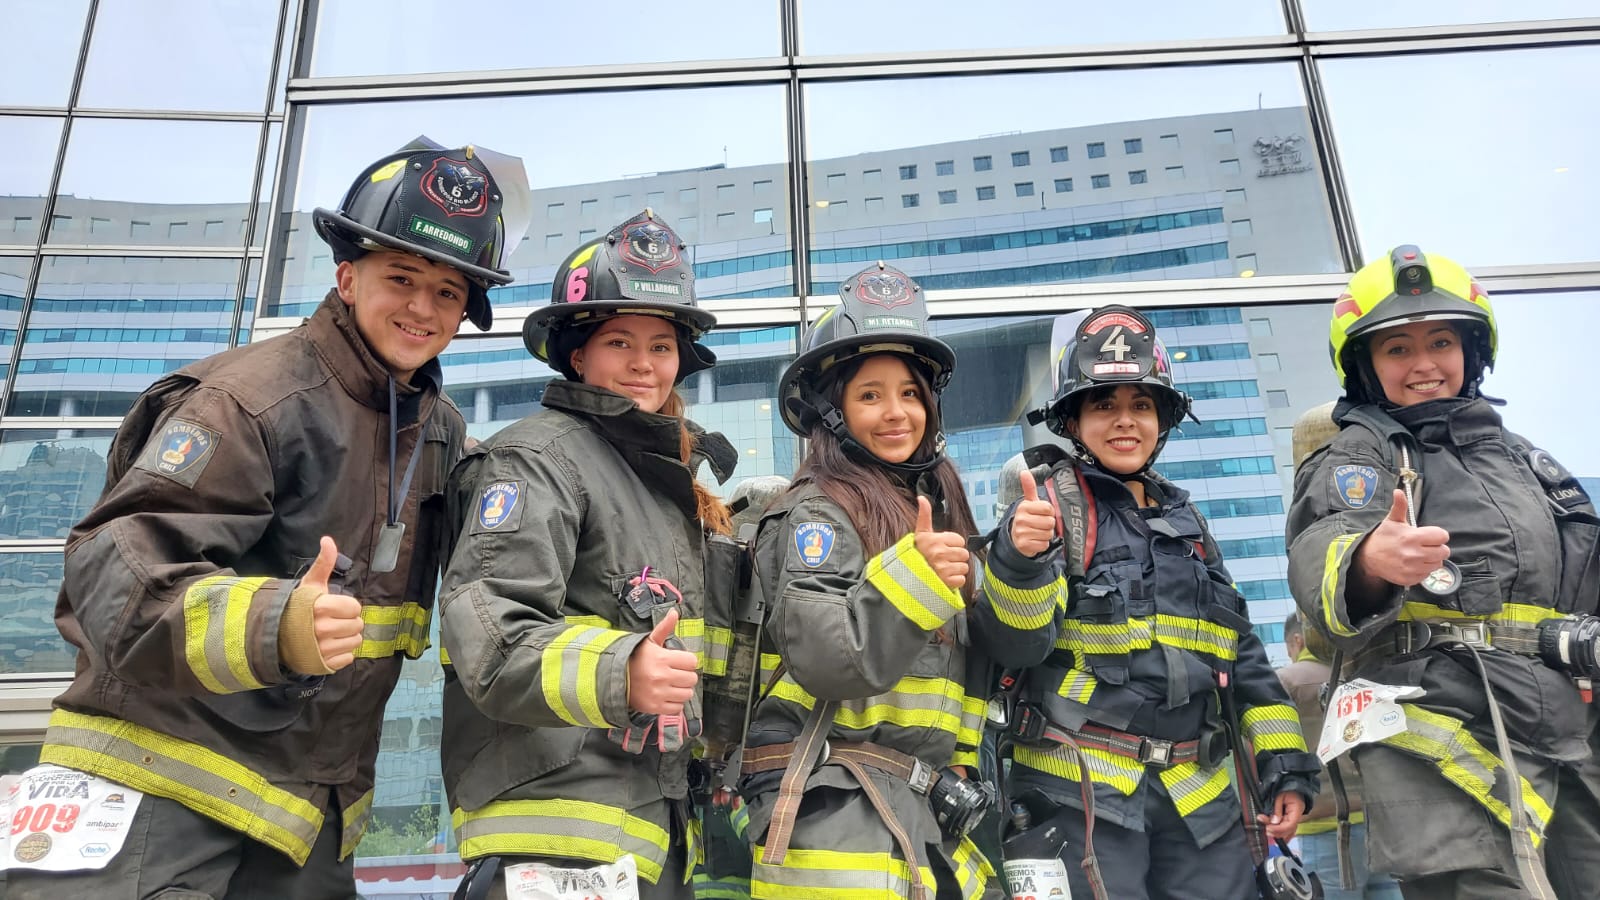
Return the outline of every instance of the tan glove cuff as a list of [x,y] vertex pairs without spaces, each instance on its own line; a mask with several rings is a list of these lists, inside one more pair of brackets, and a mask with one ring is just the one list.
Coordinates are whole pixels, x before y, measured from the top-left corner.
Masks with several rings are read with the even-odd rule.
[[327,665],[320,652],[315,630],[314,607],[319,592],[302,584],[293,590],[281,618],[278,639],[279,656],[284,666],[294,672],[306,675],[330,675],[335,671]]

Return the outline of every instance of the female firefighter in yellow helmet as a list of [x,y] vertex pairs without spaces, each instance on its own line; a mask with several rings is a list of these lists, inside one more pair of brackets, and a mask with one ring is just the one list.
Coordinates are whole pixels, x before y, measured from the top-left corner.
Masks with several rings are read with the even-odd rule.
[[648,211],[574,250],[555,275],[552,304],[532,313],[523,326],[528,350],[563,375],[545,385],[540,409],[475,447],[452,474],[450,500],[458,535],[441,587],[441,639],[449,658],[445,684],[442,766],[463,859],[473,864],[458,896],[504,898],[509,885],[604,882],[611,897],[692,898],[686,875],[692,844],[687,789],[701,693],[706,582],[704,551],[708,532],[727,532],[727,510],[695,477],[703,459],[723,478],[737,456],[721,435],[707,435],[685,417],[675,385],[716,361],[699,339],[716,321],[696,304],[691,266],[676,234]]
[[753,854],[751,894],[757,898],[998,898],[993,871],[966,834],[994,801],[989,789],[973,781],[982,731],[982,691],[969,694],[965,610],[973,593],[966,537],[975,527],[958,475],[945,453],[938,398],[955,366],[953,348],[928,334],[925,302],[908,275],[880,263],[842,282],[840,304],[813,327],[805,351],[785,370],[779,386],[784,424],[810,441],[790,491],[767,507],[753,557],[767,604],[772,653],[763,659],[765,693],[756,710],[743,755],[742,793],[749,803]]
[[[1333,306],[1330,352],[1345,393],[1333,412],[1340,433],[1298,468],[1288,526],[1291,589],[1305,618],[1333,640],[1347,686],[1333,696],[1327,715],[1339,722],[1332,751],[1351,752],[1362,776],[1371,869],[1397,875],[1406,898],[1550,898],[1540,853],[1557,831],[1551,824],[1561,769],[1586,759],[1588,730],[1582,693],[1597,670],[1596,641],[1600,620],[1568,613],[1593,613],[1599,580],[1594,508],[1573,476],[1546,453],[1507,429],[1479,384],[1495,360],[1498,334],[1490,299],[1460,264],[1406,245],[1358,271]],[[1573,897],[1595,895],[1592,879]]]

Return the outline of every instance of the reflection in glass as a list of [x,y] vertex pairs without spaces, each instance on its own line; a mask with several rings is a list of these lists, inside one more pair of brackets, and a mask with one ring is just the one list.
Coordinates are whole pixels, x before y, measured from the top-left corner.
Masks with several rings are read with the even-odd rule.
[[125,414],[137,394],[162,375],[229,347],[240,265],[237,259],[178,259],[57,256],[43,259],[13,390],[7,402],[7,414],[30,416],[112,416]]
[[1302,0],[1308,31],[1391,28],[1434,25],[1464,24],[1585,17],[1596,16],[1596,8],[1590,0],[1530,0],[1526,2],[1508,3],[1503,0],[1410,0],[1404,3],[1395,3],[1384,0]]
[[404,16],[383,0],[342,0],[319,4],[309,74],[316,76],[395,74],[647,63],[778,55],[779,47],[778,3],[741,0],[680,0],[671,6],[597,18],[595,9],[579,4],[528,3],[523,0],[482,0],[471,8],[470,21],[488,24],[497,35],[524,36],[516,39],[455,39],[462,29],[484,28],[459,21],[461,9],[447,0],[424,0],[406,5]]
[[[1574,111],[1600,109],[1600,47],[1439,54],[1397,58],[1327,60],[1323,65],[1323,80],[1365,259],[1380,258],[1396,244],[1414,243],[1468,266],[1579,262],[1599,259],[1592,236],[1592,213],[1600,196],[1600,170],[1593,163],[1597,135],[1594,117]],[[1404,122],[1395,119],[1397,85],[1409,96],[1426,97],[1426,102],[1405,104]],[[1450,140],[1420,137],[1450,134]]]
[[972,4],[958,0],[924,0],[911,12],[900,4],[852,2],[848,0],[802,0],[800,13],[803,54],[858,54],[918,51],[1006,49],[1035,47],[1282,34],[1285,28],[1279,4],[1265,0],[1176,3],[1152,0],[1117,3],[1082,3],[1066,8],[1054,0],[1000,0],[984,4],[982,15],[974,15]]
[[[825,294],[868,261],[893,260],[928,289],[976,288],[1081,281],[1123,281],[1234,276],[1244,255],[1256,256],[1255,274],[1299,274],[1340,270],[1339,253],[1298,78],[1287,64],[1189,68],[1179,80],[1168,70],[1001,76],[815,84],[806,87],[809,191],[813,208],[827,206],[828,215],[812,215],[812,293]],[[954,202],[902,202],[875,213],[856,200],[861,169],[914,170],[951,159],[975,161],[938,180]],[[882,110],[916,109],[936,96],[943,116],[898,118],[896,129],[861,128],[861,122]],[[1029,181],[997,180],[990,168],[995,160],[1029,160]],[[1148,166],[1185,167],[1195,175],[1179,182],[1148,179]],[[1230,234],[1227,222],[1250,217],[1259,225],[1251,235]],[[1222,131],[1240,134],[1247,148],[1212,140]],[[1242,148],[1250,152],[1247,168],[1237,161]],[[1105,171],[1109,164],[1122,170],[1115,179]],[[1074,182],[1098,190],[1072,192]]]
[[[278,167],[278,160],[283,127],[281,123],[272,122],[267,124],[267,139],[265,145],[265,154],[260,177],[257,185],[256,220],[250,242],[251,247],[258,248],[263,246],[270,224],[268,215],[274,183],[274,177]],[[241,222],[241,230],[247,227]]]
[[104,485],[107,455],[113,432],[109,430],[54,429],[48,430],[7,430],[0,433],[0,539],[32,539],[65,538],[70,527],[89,511]]
[[0,141],[7,149],[5,166],[0,166],[0,244],[37,245],[54,158],[58,148],[63,119],[42,117],[0,116]]
[[48,239],[52,243],[229,247],[243,247],[245,238],[240,224],[246,217],[261,125],[252,123],[89,119],[74,119]]
[[[543,305],[549,302],[554,271],[587,230],[602,234],[647,206],[680,230],[696,263],[697,289],[701,297],[793,296],[786,194],[771,187],[787,181],[783,89],[775,86],[633,92],[310,107],[307,112],[300,168],[285,191],[279,220],[281,265],[269,265],[269,276],[282,282],[267,289],[267,316],[308,315],[333,284],[335,266],[329,250],[312,229],[310,210],[338,203],[359,171],[422,133],[441,143],[474,143],[523,158],[531,183],[531,223],[508,263],[517,283],[489,291],[496,307]],[[653,130],[649,141],[551,141],[548,122],[652,122],[669,113],[696,126]],[[755,208],[773,209],[771,219],[756,221]]]
[[76,650],[64,641],[54,623],[54,608],[62,577],[62,555],[60,551],[13,553],[0,551],[0,674],[70,673],[74,668]]
[[258,258],[250,258],[247,263],[247,269],[243,293],[243,307],[239,320],[238,332],[234,341],[234,347],[250,343],[256,312],[258,288],[261,278],[262,261]]
[[0,105],[65,107],[82,40],[88,0],[15,0],[5,5],[7,40],[9,46],[25,51],[0,54]]
[[[237,111],[260,111],[264,108],[279,15],[279,2],[232,0],[127,0],[97,4],[94,28],[78,105],[97,108]],[[192,160],[191,154],[181,154],[185,164]]]
[[[1228,568],[1251,603],[1252,618],[1256,624],[1279,622],[1293,605],[1287,591],[1283,542],[1284,512],[1292,493],[1290,448],[1277,446],[1272,436],[1275,428],[1290,427],[1300,412],[1334,397],[1337,389],[1330,366],[1316,365],[1289,372],[1260,364],[1264,355],[1294,353],[1298,359],[1327,346],[1327,305],[1250,307],[1250,318],[1268,319],[1275,325],[1265,336],[1252,331],[1240,307],[1146,308],[1174,357],[1174,374],[1180,388],[1196,398],[1195,411],[1202,424],[1188,423],[1173,435],[1155,466],[1190,492],[1210,518],[1214,535],[1231,553]],[[949,451],[960,470],[980,531],[997,525],[1000,494],[1015,496],[1016,487],[1000,485],[1001,469],[1008,458],[1030,445],[1062,442],[1042,426],[1027,425],[1026,412],[1044,405],[1052,393],[1049,343],[1054,316],[936,319],[933,332],[956,348],[957,372],[942,400]],[[1291,400],[1289,408],[1272,408],[1267,393],[1282,394]]]

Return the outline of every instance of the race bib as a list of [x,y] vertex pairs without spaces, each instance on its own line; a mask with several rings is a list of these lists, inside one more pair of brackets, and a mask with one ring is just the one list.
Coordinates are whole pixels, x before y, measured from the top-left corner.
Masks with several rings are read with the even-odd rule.
[[1317,752],[1318,757],[1325,765],[1355,746],[1376,742],[1407,730],[1407,721],[1404,707],[1397,701],[1422,697],[1424,690],[1416,686],[1404,687],[1379,684],[1365,679],[1356,678],[1342,684],[1330,700]]
[[94,870],[103,868],[121,850],[143,794],[93,775],[45,763],[22,774],[0,802],[0,824],[0,830],[0,869],[30,869],[50,871]]
[[507,900],[639,900],[640,895],[635,861],[632,856],[624,856],[619,862],[587,868],[564,868],[542,863],[527,863],[509,866],[504,870]]
[[1004,876],[1010,889],[1010,900],[1071,900],[1071,890],[1065,863],[1059,858],[1006,860],[1003,865]]

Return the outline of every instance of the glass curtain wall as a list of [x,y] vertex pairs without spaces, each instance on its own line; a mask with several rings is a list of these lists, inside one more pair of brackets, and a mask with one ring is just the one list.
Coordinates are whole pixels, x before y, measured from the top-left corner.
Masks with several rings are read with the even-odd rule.
[[[1173,434],[1158,468],[1198,498],[1275,659],[1290,608],[1282,527],[1292,488],[1291,430],[1300,413],[1338,395],[1326,352],[1328,310],[1350,270],[1401,242],[1465,263],[1495,298],[1502,346],[1487,391],[1506,398],[1505,419],[1584,478],[1600,479],[1595,425],[1570,416],[1570,393],[1550,384],[1551,354],[1600,336],[1600,254],[1584,236],[1600,195],[1592,109],[1600,108],[1600,18],[1583,2],[1377,4],[1319,0],[1090,4],[997,0],[982,17],[949,0],[907,6],[815,0],[700,0],[610,17],[506,0],[478,4],[469,24],[444,0],[415,0],[401,17],[376,0],[23,0],[8,5],[8,30],[27,52],[0,56],[0,137],[11,150],[0,184],[0,710],[43,711],[39,686],[61,683],[74,659],[51,620],[65,533],[99,496],[111,435],[137,393],[161,375],[222,349],[284,333],[317,306],[332,285],[333,261],[309,225],[313,207],[335,205],[362,165],[422,135],[447,145],[473,143],[524,159],[529,174],[528,227],[508,262],[518,282],[491,292],[497,327],[486,336],[467,329],[443,356],[448,389],[478,438],[536,410],[552,371],[528,357],[518,336],[526,311],[548,301],[553,272],[570,249],[649,207],[689,241],[700,293],[726,326],[708,337],[722,363],[682,386],[692,416],[734,440],[743,476],[792,473],[801,450],[775,415],[774,382],[844,278],[880,259],[906,270],[927,289],[937,333],[957,347],[960,365],[944,402],[949,443],[982,528],[996,521],[1000,466],[1022,447],[1056,438],[1026,420],[1051,394],[1050,331],[1059,314],[1124,301],[1152,314],[1202,421]],[[374,823],[357,860],[364,893],[375,898],[447,893],[461,873],[438,769],[440,667],[433,650],[408,666],[386,714]],[[24,769],[37,750],[38,729],[0,726],[6,773]],[[505,37],[460,39],[466,26]]]

